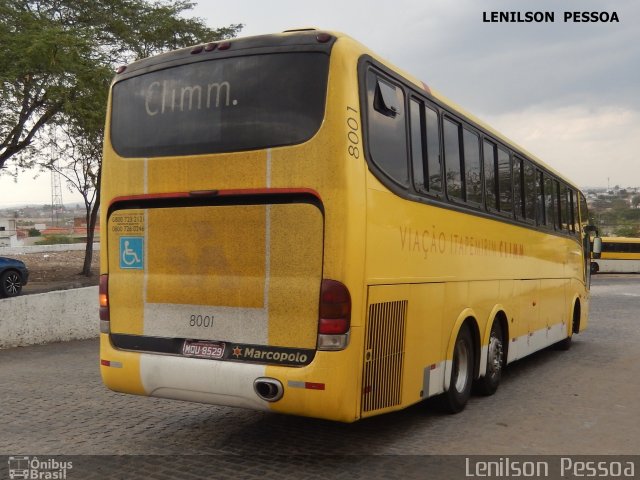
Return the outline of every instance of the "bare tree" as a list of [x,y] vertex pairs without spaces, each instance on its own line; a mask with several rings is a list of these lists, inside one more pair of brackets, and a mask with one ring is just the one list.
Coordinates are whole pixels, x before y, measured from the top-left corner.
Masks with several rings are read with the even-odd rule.
[[87,227],[86,234],[87,242],[83,267],[80,273],[86,276],[90,276],[96,225],[100,204],[100,185],[102,152],[101,145],[102,137],[100,128],[91,135],[87,130],[79,130],[68,124],[57,127],[55,134],[50,135],[50,141],[52,148],[59,153],[53,158],[42,162],[42,166],[59,174],[64,178],[68,187],[78,192],[83,198],[85,209],[85,223]]

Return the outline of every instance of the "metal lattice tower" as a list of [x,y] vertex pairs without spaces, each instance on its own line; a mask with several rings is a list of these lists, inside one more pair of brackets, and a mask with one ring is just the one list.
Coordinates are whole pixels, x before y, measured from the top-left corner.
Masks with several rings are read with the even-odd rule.
[[61,176],[59,172],[58,153],[56,142],[56,134],[54,130],[53,136],[54,140],[51,146],[51,161],[52,165],[51,174],[51,190],[52,194],[51,207],[51,221],[53,226],[59,226],[61,217],[63,212],[63,205],[61,181]]

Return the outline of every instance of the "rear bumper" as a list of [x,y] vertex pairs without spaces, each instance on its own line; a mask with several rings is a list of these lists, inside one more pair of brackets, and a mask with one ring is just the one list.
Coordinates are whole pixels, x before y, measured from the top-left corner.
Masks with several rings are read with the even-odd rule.
[[[357,389],[353,376],[357,373],[348,367],[337,370],[334,365],[354,365],[346,360],[342,362],[338,358],[349,354],[345,352],[317,352],[314,362],[304,367],[290,367],[275,365],[263,365],[245,362],[235,362],[198,359],[174,355],[127,351],[114,348],[109,339],[109,335],[102,333],[101,337],[101,373],[103,381],[108,388],[119,392],[268,411],[348,422],[358,420]],[[268,402],[260,398],[254,388],[254,381],[265,378],[278,380],[283,386],[283,397],[275,402]]]

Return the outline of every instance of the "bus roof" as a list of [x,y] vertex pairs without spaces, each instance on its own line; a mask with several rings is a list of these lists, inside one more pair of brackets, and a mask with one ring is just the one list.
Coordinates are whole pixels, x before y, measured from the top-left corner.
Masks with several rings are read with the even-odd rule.
[[628,237],[602,237],[602,241],[606,243],[640,243],[640,238]]
[[310,49],[329,52],[336,42],[350,43],[359,56],[369,55],[401,76],[419,90],[424,92],[460,116],[465,118],[520,154],[534,161],[543,168],[575,188],[580,190],[574,183],[527,150],[508,138],[474,115],[468,112],[446,97],[413,75],[387,61],[353,38],[340,32],[303,28],[305,29],[288,30],[281,33],[253,36],[217,41],[180,49],[136,61],[124,67],[119,68],[113,83],[129,77],[160,68],[167,68],[175,65],[206,60],[198,54],[216,52],[216,58],[235,56],[241,51],[253,54],[278,52],[276,51],[306,50]]
[[335,34],[320,38],[320,31],[305,29],[275,34],[262,35],[222,40],[218,40],[172,51],[135,61],[125,67],[120,67],[114,81],[116,82],[133,75],[138,75],[148,69],[166,68],[187,63],[203,61],[214,57],[205,57],[202,55],[215,55],[215,58],[225,58],[231,56],[238,56],[239,51],[252,54],[267,53],[274,53],[280,51],[313,50],[329,52],[337,38]]

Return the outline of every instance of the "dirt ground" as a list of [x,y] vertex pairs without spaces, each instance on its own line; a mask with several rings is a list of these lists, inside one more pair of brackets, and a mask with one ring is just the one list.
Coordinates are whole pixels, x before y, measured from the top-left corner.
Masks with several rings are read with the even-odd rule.
[[13,255],[12,257],[24,261],[30,271],[28,284],[23,289],[23,294],[42,293],[55,290],[61,290],[98,285],[99,277],[99,252],[93,252],[91,276],[87,277],[79,274],[83,267],[85,251],[75,251],[30,253],[19,255]]

